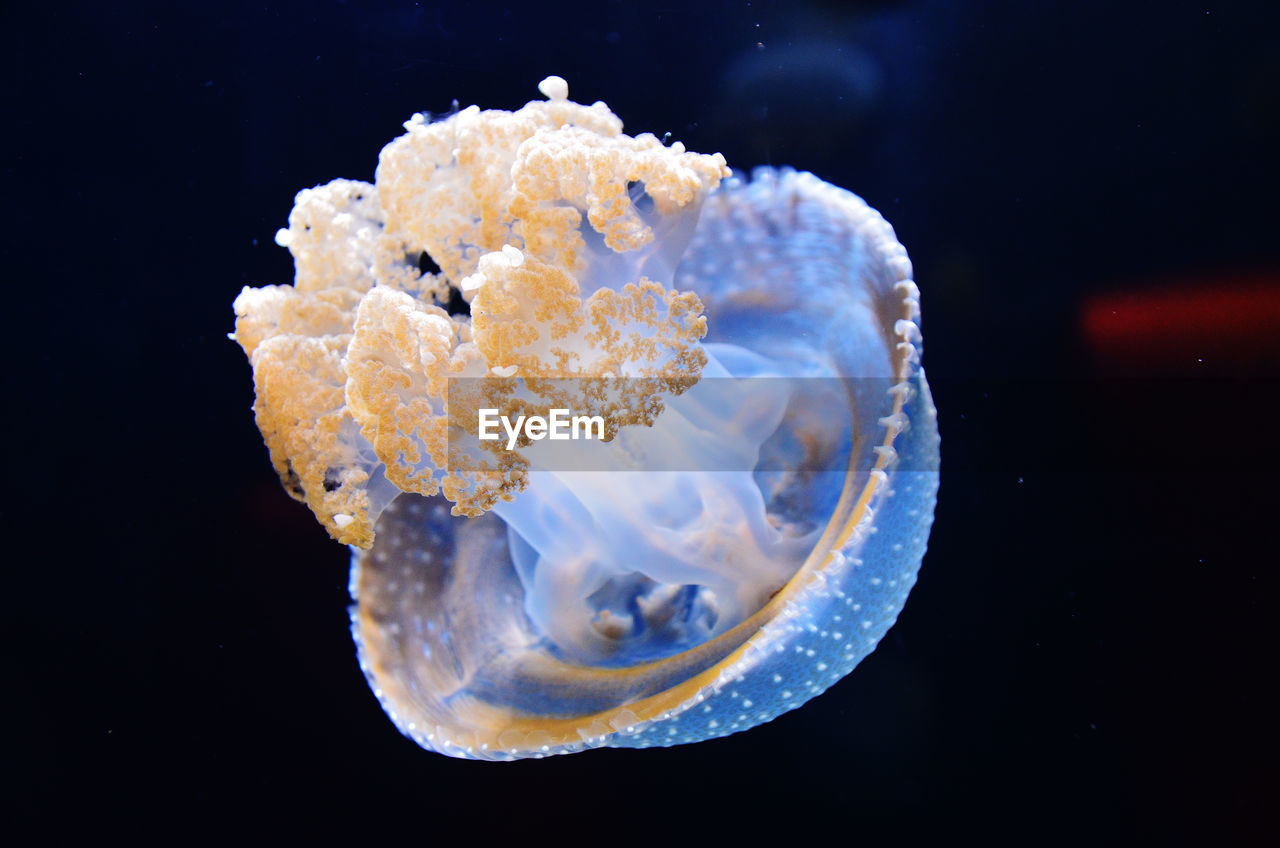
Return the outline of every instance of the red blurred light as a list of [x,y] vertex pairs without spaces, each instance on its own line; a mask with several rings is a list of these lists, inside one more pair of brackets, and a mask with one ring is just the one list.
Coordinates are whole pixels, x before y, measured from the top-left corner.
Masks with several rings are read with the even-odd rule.
[[1103,367],[1126,371],[1154,368],[1195,374],[1203,369],[1219,372],[1229,370],[1237,373],[1280,372],[1280,279],[1273,275],[1186,281],[1163,288],[1134,290],[1089,297],[1083,305],[1080,318],[1082,336]]

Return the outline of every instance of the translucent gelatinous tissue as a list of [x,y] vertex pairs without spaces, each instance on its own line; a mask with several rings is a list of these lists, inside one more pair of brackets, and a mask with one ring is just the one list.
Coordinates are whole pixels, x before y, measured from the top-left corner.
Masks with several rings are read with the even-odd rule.
[[[539,86],[546,97],[515,112],[464,110],[435,123],[416,115],[381,155],[375,184],[341,180],[300,193],[280,242],[295,254],[295,285],[247,289],[236,299],[236,334],[254,367],[257,419],[281,479],[337,539],[352,546],[352,630],[369,684],[398,728],[421,746],[454,756],[503,760],[610,746],[644,747],[698,741],[759,725],[821,693],[869,654],[900,612],[925,552],[939,480],[936,417],[920,360],[919,297],[905,252],[882,217],[849,192],[787,169],[732,175],[722,157],[694,154],[646,135],[629,138],[607,107],[569,102],[565,81],[552,77]],[[481,408],[519,414],[559,405],[601,418],[605,438],[561,453],[550,441],[475,441],[462,453],[458,436]],[[470,315],[446,312],[451,292],[470,302]],[[441,268],[439,275],[418,271],[423,252]]]

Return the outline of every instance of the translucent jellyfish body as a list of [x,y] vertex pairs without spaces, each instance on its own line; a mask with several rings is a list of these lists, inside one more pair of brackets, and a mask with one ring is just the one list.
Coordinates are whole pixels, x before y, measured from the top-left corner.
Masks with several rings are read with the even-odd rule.
[[[857,197],[807,174],[767,169],[725,179],[723,160],[663,147],[649,135],[630,140],[606,107],[573,105],[561,80],[541,86],[549,100],[510,114],[467,110],[433,125],[417,116],[382,154],[376,185],[342,182],[303,193],[281,237],[298,260],[295,286],[245,291],[237,301],[237,337],[254,362],[258,420],[287,489],[308,503],[332,534],[353,546],[351,623],[361,667],[395,726],[423,747],[454,756],[503,760],[610,746],[643,747],[693,742],[745,730],[802,704],[851,671],[896,620],[921,563],[933,517],[939,448],[935,413],[920,362],[919,297],[906,254],[886,222]],[[489,465],[459,462],[458,421],[488,403],[513,414],[541,403],[600,413],[608,439],[557,454],[549,440],[483,444]],[[441,310],[452,289],[471,301],[469,317]],[[416,272],[415,252],[429,253],[441,274]]]

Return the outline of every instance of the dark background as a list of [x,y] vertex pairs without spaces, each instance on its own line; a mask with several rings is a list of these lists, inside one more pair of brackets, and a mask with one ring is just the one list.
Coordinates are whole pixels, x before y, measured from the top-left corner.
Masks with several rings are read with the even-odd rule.
[[[9,550],[3,767],[15,809],[51,828],[77,823],[140,834],[171,824],[192,835],[212,828],[440,839],[447,825],[597,839],[624,832],[689,835],[687,820],[721,832],[783,828],[800,844],[817,825],[853,842],[869,831],[1006,834],[1027,842],[1155,836],[1170,842],[1262,843],[1275,832],[1274,545],[1280,262],[1275,201],[1280,127],[1278,19],[1270,3],[914,0],[854,3],[335,3],[9,4],[0,15],[4,59],[5,289],[6,500]],[[576,101],[606,100],[632,132],[671,132],[695,151],[722,151],[734,167],[790,164],[857,192],[886,214],[911,253],[923,295],[926,362],[940,413],[944,472],[936,524],[918,584],[895,629],[857,671],[807,706],[742,735],[675,749],[597,752],[511,764],[466,763],[423,752],[395,732],[363,682],[347,632],[346,553],[278,486],[252,419],[250,368],[226,334],[240,287],[291,281],[290,256],[271,241],[299,189],[339,177],[371,179],[378,152],[413,112],[461,105],[516,109],[551,72],[566,77]],[[1166,321],[1171,301],[1214,320]]]

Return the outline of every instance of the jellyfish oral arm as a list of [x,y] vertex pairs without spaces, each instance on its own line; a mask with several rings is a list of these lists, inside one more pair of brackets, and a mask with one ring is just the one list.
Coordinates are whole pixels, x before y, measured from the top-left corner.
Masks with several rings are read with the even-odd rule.
[[[377,515],[400,491],[448,497],[456,515],[478,515],[526,488],[525,462],[518,454],[502,457],[494,473],[457,473],[448,467],[446,390],[450,380],[518,376],[522,378],[654,377],[666,384],[607,416],[608,430],[650,422],[663,396],[696,382],[705,360],[698,343],[706,328],[697,296],[669,288],[675,263],[693,233],[702,201],[729,172],[722,157],[688,153],[679,145],[665,147],[652,135],[625,136],[617,118],[601,103],[585,107],[559,96],[565,87],[552,81],[544,88],[556,96],[510,113],[469,108],[433,124],[418,114],[405,124],[406,133],[382,150],[375,184],[341,180],[299,193],[288,227],[276,239],[295,255],[295,285],[246,289],[236,301],[236,337],[255,367],[256,416],[277,470],[290,493],[306,502],[335,539],[364,548],[372,544]],[[451,316],[441,307],[453,290],[471,303],[470,317]],[[439,274],[418,272],[416,258],[426,252],[442,270]],[[504,408],[500,385],[477,401]]]

